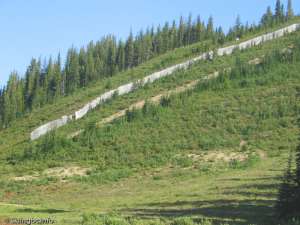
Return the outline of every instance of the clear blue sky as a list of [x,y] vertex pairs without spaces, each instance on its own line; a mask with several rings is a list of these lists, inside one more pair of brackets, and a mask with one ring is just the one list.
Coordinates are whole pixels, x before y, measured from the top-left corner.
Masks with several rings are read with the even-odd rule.
[[[252,22],[257,21],[268,5],[274,6],[276,0],[157,0],[0,0],[0,86],[3,86],[6,82],[10,72],[15,69],[23,75],[32,57],[42,57],[56,56],[59,51],[64,56],[67,49],[73,44],[76,48],[86,44],[92,40],[97,40],[102,36],[109,33],[113,33],[118,37],[123,38],[127,36],[131,28],[135,33],[141,28],[153,25],[157,25],[174,19],[178,19],[181,15],[186,16],[191,13],[195,16],[199,13],[203,19],[207,20],[209,15],[213,15],[216,25],[222,25],[226,29],[233,24],[237,15],[240,14],[243,22],[247,21]],[[294,0],[293,4],[296,12],[300,13],[300,0]],[[284,4],[288,0],[283,0]]]

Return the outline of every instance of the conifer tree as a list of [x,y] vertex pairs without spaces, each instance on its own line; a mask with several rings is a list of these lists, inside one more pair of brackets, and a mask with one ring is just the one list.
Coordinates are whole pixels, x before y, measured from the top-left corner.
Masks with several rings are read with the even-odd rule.
[[79,73],[80,87],[85,87],[87,85],[88,81],[86,69],[87,63],[87,54],[85,50],[86,49],[82,47],[79,52],[78,58],[79,68]]
[[281,0],[277,0],[276,2],[275,11],[275,18],[277,23],[283,22],[284,18],[284,7],[282,3],[281,4]]
[[173,49],[177,47],[177,31],[176,22],[177,21],[173,20],[172,25],[170,32],[170,47]]
[[270,6],[267,9],[266,13],[262,16],[261,23],[262,26],[267,27],[272,27],[273,25],[273,13]]
[[133,67],[134,63],[134,43],[132,31],[131,31],[129,36],[126,42],[125,51],[125,65],[126,69],[131,68]]
[[123,71],[125,68],[125,49],[124,45],[122,41],[119,41],[117,52],[116,63],[118,67],[118,71]]
[[68,94],[72,93],[79,87],[80,83],[79,64],[79,59],[78,54],[75,48],[72,47],[68,52],[67,54],[67,58],[65,67],[66,79],[66,93]]
[[206,38],[209,39],[213,39],[214,37],[214,27],[213,18],[214,17],[210,16],[207,24],[206,33]]
[[46,102],[51,102],[55,95],[55,86],[54,67],[51,56],[46,70],[46,77],[45,79],[46,87],[45,87],[47,95]]
[[185,33],[184,44],[186,45],[190,45],[188,44],[192,43],[192,28],[193,30],[192,23],[192,15],[190,14],[188,18],[186,29]]
[[162,41],[161,52],[163,53],[167,52],[170,48],[169,47],[170,43],[169,30],[169,24],[170,23],[166,22],[162,30],[162,34],[161,35]]
[[[109,76],[111,76],[115,74],[117,68],[116,65],[116,44],[115,37],[111,36],[108,39],[108,45],[107,56],[107,60],[106,62],[108,70],[107,72]],[[134,61],[132,61],[131,67],[134,66]],[[133,55],[134,57],[134,53],[133,51]],[[134,60],[133,57],[132,60]]]
[[225,43],[225,39],[226,37],[221,26],[217,29],[217,40],[220,45],[223,45]]
[[200,16],[197,17],[197,18],[195,30],[195,41],[197,42],[202,40],[203,30],[204,30],[203,27],[204,27],[201,20]]
[[292,5],[292,0],[288,0],[287,11],[286,15],[286,19],[288,20],[294,17],[294,13]]
[[27,70],[25,77],[25,103],[27,110],[30,110],[33,106],[37,104],[37,101],[34,99],[38,97],[36,93],[40,87],[40,61],[35,60],[37,59],[32,59],[30,65]]
[[185,26],[184,20],[182,16],[180,18],[179,26],[177,34],[177,47],[179,47],[183,46],[184,42],[184,38]]
[[97,74],[96,75],[95,63],[92,50],[88,50],[87,55],[86,69],[85,71],[86,75],[86,79],[88,83],[90,83],[96,80]]
[[23,83],[19,78],[18,73],[14,72],[10,75],[7,86],[4,92],[3,103],[3,114],[4,124],[7,125],[13,120],[21,115],[24,111],[23,87]]
[[61,58],[60,54],[58,54],[57,59],[54,65],[53,80],[53,86],[55,98],[56,98],[62,95],[62,88],[63,82],[61,70]]

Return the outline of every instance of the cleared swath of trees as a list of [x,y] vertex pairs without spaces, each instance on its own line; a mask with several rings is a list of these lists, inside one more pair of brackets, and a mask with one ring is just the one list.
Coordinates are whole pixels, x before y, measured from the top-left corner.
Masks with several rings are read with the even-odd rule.
[[34,109],[53,102],[59,98],[73,93],[79,88],[85,87],[91,83],[116,74],[121,71],[127,70],[136,66],[154,57],[176,48],[211,39],[214,44],[224,44],[224,42],[234,40],[243,36],[287,21],[293,18],[294,16],[291,0],[288,1],[286,13],[284,13],[284,7],[280,0],[277,0],[274,14],[269,6],[259,25],[242,25],[240,17],[237,18],[236,23],[225,36],[222,27],[215,28],[212,17],[211,16],[206,24],[201,20],[199,15],[194,21],[191,14],[186,21],[182,16],[178,24],[174,20],[171,25],[165,22],[164,26],[153,27],[145,31],[141,31],[134,37],[131,31],[126,41],[118,41],[115,36],[111,35],[104,37],[96,43],[90,42],[87,47],[78,50],[72,46],[67,53],[65,65],[61,65],[61,58],[59,54],[55,60],[51,58],[42,64],[41,59],[32,59],[23,79],[15,72],[12,73],[6,86],[0,92],[0,128],[5,128],[15,119]]

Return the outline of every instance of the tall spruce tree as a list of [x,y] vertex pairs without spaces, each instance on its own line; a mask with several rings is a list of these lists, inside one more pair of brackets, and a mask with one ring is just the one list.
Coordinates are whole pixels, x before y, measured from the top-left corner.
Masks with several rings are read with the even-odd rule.
[[276,2],[275,9],[275,19],[277,23],[283,22],[284,20],[284,7],[282,3],[281,4],[281,0],[277,0]]
[[74,92],[80,85],[79,61],[79,57],[77,52],[75,48],[73,47],[68,51],[67,56],[67,58],[65,67],[66,79],[66,93],[69,94]]
[[24,111],[23,87],[23,83],[16,72],[14,72],[10,75],[7,86],[4,92],[3,103],[3,114],[4,124],[7,125],[16,118],[20,116],[21,116]]
[[207,24],[206,33],[206,38],[209,39],[214,39],[214,25],[213,18],[214,17],[210,16]]
[[53,85],[52,85],[54,90],[54,94],[55,98],[56,98],[62,95],[62,88],[63,82],[61,70],[61,57],[59,53],[56,60],[56,61],[54,65],[53,78]]
[[177,47],[179,47],[183,46],[184,42],[184,37],[185,27],[185,23],[183,17],[181,16],[180,18],[178,31],[177,34]]
[[265,27],[272,27],[273,25],[273,18],[274,16],[270,6],[267,9],[266,13],[262,16],[261,23],[262,26]]
[[288,20],[294,17],[294,13],[292,4],[292,0],[288,0],[287,8],[286,19]]
[[79,68],[79,73],[80,87],[85,87],[87,85],[88,81],[86,69],[87,63],[87,54],[85,50],[86,49],[82,47],[79,52],[78,58]]
[[131,31],[129,36],[126,42],[125,51],[125,65],[126,69],[131,68],[133,67],[134,63],[134,43],[132,31]]

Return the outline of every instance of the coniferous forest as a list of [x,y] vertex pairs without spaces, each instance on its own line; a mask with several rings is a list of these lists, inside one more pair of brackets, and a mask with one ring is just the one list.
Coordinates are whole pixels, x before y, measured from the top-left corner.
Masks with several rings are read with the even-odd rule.
[[163,26],[153,27],[140,31],[136,36],[131,32],[125,41],[119,40],[113,35],[109,35],[104,37],[95,43],[91,42],[85,47],[78,49],[72,46],[68,51],[65,61],[61,58],[60,54],[55,58],[50,57],[49,59],[45,60],[33,58],[23,77],[16,72],[12,72],[6,86],[0,92],[0,128],[8,127],[11,122],[17,118],[21,117],[32,110],[54,102],[58,99],[68,95],[72,95],[79,88],[86,87],[90,84],[108,77],[113,76],[122,71],[128,70],[141,64],[156,56],[160,55],[170,50],[195,43],[209,40],[215,45],[222,45],[227,42],[233,41],[237,39],[287,22],[292,19],[294,15],[291,0],[289,0],[286,9],[280,0],[277,0],[274,13],[270,7],[268,7],[259,24],[242,24],[240,16],[237,17],[235,25],[225,34],[222,27],[214,27],[213,17],[209,18],[207,23],[201,20],[199,15],[195,20],[191,15],[185,20],[182,16],[178,22],[174,21],[171,23],[166,22]]

